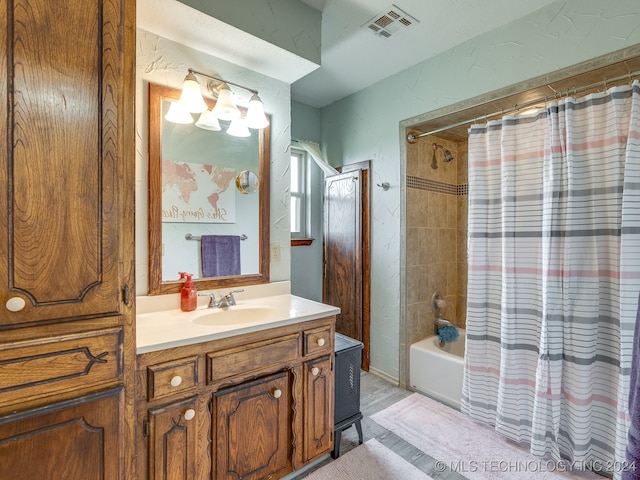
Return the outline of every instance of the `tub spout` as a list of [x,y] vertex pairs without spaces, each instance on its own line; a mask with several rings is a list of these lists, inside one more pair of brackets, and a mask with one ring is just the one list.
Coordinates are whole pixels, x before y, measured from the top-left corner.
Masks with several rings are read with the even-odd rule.
[[438,335],[439,328],[444,326],[451,325],[452,325],[450,321],[447,320],[442,317],[438,316],[435,321],[435,335]]

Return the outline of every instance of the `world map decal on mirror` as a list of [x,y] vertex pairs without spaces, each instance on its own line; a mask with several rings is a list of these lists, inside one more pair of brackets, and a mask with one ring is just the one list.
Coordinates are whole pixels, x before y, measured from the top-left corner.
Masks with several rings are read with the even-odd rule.
[[236,219],[235,183],[236,170],[228,167],[176,161],[168,159],[162,159],[162,221],[166,223],[234,223]]

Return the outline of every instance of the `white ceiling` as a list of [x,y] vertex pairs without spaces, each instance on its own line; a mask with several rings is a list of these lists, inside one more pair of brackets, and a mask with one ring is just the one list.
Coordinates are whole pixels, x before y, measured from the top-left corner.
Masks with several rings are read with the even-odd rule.
[[[322,31],[321,66],[292,84],[292,100],[315,107],[323,107],[429,58],[467,40],[517,19],[556,1],[554,0],[299,0],[322,13]],[[404,30],[400,30],[389,38],[380,37],[362,26],[378,14],[394,4],[418,21]]]

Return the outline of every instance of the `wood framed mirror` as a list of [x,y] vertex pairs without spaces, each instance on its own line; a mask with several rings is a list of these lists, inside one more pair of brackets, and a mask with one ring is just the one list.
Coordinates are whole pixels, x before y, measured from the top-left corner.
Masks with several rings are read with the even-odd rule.
[[[188,125],[169,122],[164,118],[171,103],[179,100],[180,90],[149,83],[148,113],[149,117],[148,226],[149,295],[178,293],[183,284],[179,272],[193,273],[196,286],[199,290],[215,289],[265,283],[269,282],[270,126],[257,130],[250,130],[250,137],[234,137],[225,132],[229,122],[220,121],[222,129],[218,131],[205,130],[194,125],[199,114],[193,114],[194,122]],[[202,241],[205,235],[215,237],[239,237],[242,264],[239,273],[205,277],[202,272]],[[250,194],[236,187],[236,177],[244,171],[255,172],[255,187]],[[216,105],[214,100],[204,98],[210,110]],[[177,172],[179,177],[177,181],[171,176]],[[207,238],[208,246],[212,238]]]

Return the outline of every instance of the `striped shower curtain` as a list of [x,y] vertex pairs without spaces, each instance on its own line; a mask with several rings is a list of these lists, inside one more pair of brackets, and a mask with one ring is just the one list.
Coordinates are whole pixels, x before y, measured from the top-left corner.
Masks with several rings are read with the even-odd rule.
[[576,461],[575,468],[606,469],[618,479],[620,467],[613,462],[623,461],[629,420],[627,402],[634,326],[640,282],[640,84],[611,88],[605,92],[553,102],[532,115],[510,116],[469,129],[469,203],[467,344],[462,411],[517,442],[529,444],[531,453]]

